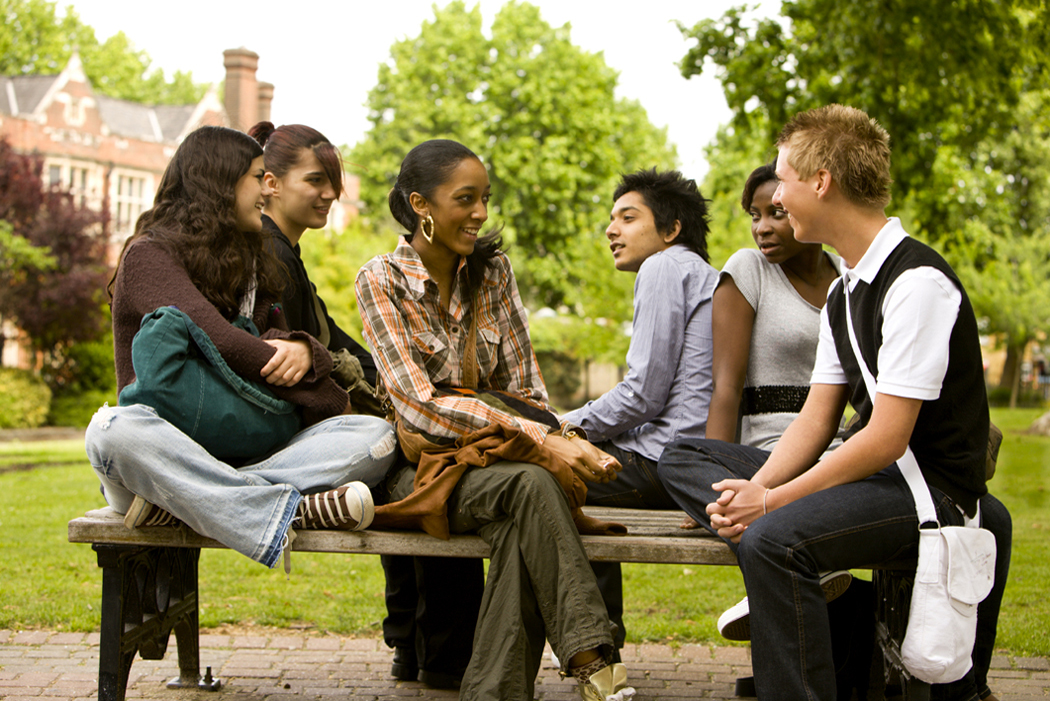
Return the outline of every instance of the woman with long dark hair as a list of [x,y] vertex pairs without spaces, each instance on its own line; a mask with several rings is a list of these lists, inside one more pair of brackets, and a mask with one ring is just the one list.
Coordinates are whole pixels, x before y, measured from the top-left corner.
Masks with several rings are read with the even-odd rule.
[[[460,699],[531,699],[546,637],[563,663],[563,670],[577,679],[582,697],[591,701],[622,700],[632,696],[623,664],[614,663],[611,625],[571,513],[565,489],[549,465],[558,463],[577,480],[611,480],[620,464],[550,416],[546,393],[529,339],[527,322],[508,258],[501,252],[499,232],[483,234],[491,185],[482,161],[462,144],[444,139],[422,143],[407,154],[388,200],[393,216],[407,231],[394,252],[377,257],[363,267],[357,278],[357,293],[366,333],[399,424],[398,432],[409,458],[414,444],[461,445],[477,439],[487,448],[504,439],[504,460],[454,473],[457,480],[439,510],[449,532],[476,532],[491,545],[491,560],[470,661],[462,680]],[[426,498],[427,488],[437,483],[406,470],[393,481],[392,498]]]
[[[204,334],[229,368],[245,381],[262,384],[278,398],[296,405],[302,428],[287,443],[243,459],[218,458],[146,404],[101,408],[86,431],[87,451],[108,503],[133,527],[178,521],[271,568],[288,545],[290,528],[365,528],[374,513],[370,487],[379,483],[393,461],[395,443],[388,423],[376,418],[344,415],[348,396],[329,376],[331,356],[306,332],[288,332],[278,303],[285,272],[263,244],[261,213],[265,193],[262,148],[246,134],[222,127],[203,127],[190,134],[178,148],[161,179],[153,207],[140,217],[110,283],[118,389],[122,395],[137,382],[132,346],[143,318],[173,306]],[[233,432],[227,439],[232,444],[242,440]],[[250,323],[262,336],[250,333]]]

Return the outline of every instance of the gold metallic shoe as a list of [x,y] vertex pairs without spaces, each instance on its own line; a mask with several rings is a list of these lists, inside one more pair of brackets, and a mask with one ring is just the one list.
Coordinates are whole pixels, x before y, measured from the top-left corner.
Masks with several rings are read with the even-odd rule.
[[636,694],[635,689],[627,685],[627,669],[623,663],[613,663],[602,668],[589,677],[586,682],[580,680],[578,688],[582,698],[586,701],[628,701]]

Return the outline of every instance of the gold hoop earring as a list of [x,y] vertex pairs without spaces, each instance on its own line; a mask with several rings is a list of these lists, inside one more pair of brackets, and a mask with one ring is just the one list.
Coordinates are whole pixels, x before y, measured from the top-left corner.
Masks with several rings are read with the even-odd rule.
[[[434,221],[429,212],[425,219],[422,219],[420,223],[420,229],[423,236],[429,245],[433,243],[434,229]],[[427,228],[427,224],[429,224],[430,230],[428,234]]]

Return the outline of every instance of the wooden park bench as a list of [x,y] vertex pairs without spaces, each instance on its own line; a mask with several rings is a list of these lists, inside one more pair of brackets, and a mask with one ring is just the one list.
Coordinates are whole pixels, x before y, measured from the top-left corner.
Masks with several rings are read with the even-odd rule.
[[[144,659],[163,659],[171,632],[176,636],[180,676],[167,684],[172,688],[218,689],[218,680],[200,677],[198,634],[198,563],[200,548],[225,548],[222,544],[197,534],[185,526],[126,529],[122,517],[107,506],[69,522],[69,542],[92,544],[103,572],[99,674],[99,701],[123,701],[131,666],[137,653]],[[629,530],[627,536],[582,536],[590,560],[705,565],[736,565],[736,558],[727,545],[702,529],[683,531],[677,527],[685,515],[681,512],[587,507],[588,513],[600,519],[624,524]],[[297,530],[292,552],[352,553],[483,558],[489,555],[488,545],[477,535],[454,535],[446,541],[415,531],[366,531]]]
[[[220,681],[199,672],[198,565],[200,548],[225,548],[221,543],[199,535],[185,526],[125,529],[122,516],[107,507],[69,521],[68,538],[70,542],[92,544],[103,572],[98,701],[124,701],[130,670],[137,653],[144,659],[163,659],[171,633],[175,634],[180,675],[168,683],[169,688],[219,689]],[[736,557],[727,545],[703,529],[679,530],[684,512],[590,507],[585,511],[599,519],[624,524],[629,529],[626,536],[583,536],[584,546],[591,561],[707,565],[736,565]],[[292,551],[483,558],[489,555],[488,545],[477,535],[454,535],[447,542],[415,531],[349,531],[297,530]],[[879,639],[890,671],[894,666],[894,630],[903,631],[900,612],[906,622],[908,588],[895,576],[881,587],[878,625],[886,640]],[[913,683],[908,699],[929,698],[924,692]]]

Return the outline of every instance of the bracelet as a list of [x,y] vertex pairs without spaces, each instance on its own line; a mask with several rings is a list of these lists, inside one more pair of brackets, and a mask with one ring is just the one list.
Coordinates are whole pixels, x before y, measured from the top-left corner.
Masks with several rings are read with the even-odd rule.
[[767,487],[763,497],[763,515],[768,515],[767,506],[767,499],[768,495],[771,490]]

